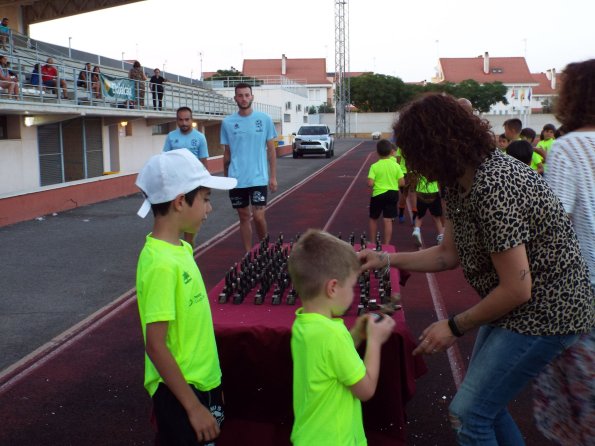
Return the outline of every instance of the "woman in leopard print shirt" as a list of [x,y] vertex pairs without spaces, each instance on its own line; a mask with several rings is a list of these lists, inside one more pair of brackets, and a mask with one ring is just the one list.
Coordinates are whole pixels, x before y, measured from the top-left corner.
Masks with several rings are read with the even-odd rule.
[[392,266],[411,271],[434,272],[462,267],[466,278],[482,298],[476,305],[453,317],[433,323],[423,331],[420,344],[413,354],[431,354],[445,350],[467,331],[479,328],[471,360],[465,377],[450,406],[450,420],[460,445],[525,445],[521,433],[507,410],[507,404],[551,361],[576,341],[580,334],[590,331],[595,322],[595,309],[587,269],[571,224],[560,202],[542,178],[525,165],[495,148],[493,135],[487,122],[470,113],[448,95],[430,94],[409,104],[401,113],[395,127],[399,145],[410,169],[432,181],[437,180],[446,190],[447,220],[442,244],[420,251],[388,254],[365,251],[359,254],[366,268],[383,267],[387,258]]

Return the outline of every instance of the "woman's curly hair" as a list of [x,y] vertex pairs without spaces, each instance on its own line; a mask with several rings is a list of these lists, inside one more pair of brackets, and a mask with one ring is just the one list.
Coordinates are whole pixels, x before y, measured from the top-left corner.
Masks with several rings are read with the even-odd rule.
[[430,181],[438,181],[441,186],[454,186],[458,178],[462,176],[467,167],[476,168],[495,148],[495,138],[487,121],[483,120],[471,113],[458,103],[451,95],[433,93],[423,96],[407,105],[401,112],[393,127],[397,138],[397,144],[406,162],[408,170],[426,177]]
[[570,132],[582,127],[595,125],[595,59],[591,59],[586,61],[568,64],[561,76],[561,84],[558,99],[555,108],[555,117],[563,124],[565,132]]

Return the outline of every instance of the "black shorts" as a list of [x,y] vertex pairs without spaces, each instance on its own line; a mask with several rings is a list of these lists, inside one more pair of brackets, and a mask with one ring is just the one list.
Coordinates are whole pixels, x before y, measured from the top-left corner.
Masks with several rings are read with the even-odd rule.
[[439,193],[424,194],[424,193],[417,192],[417,215],[419,218],[423,218],[427,210],[429,210],[432,216],[438,217],[442,216],[442,211],[441,198]]
[[267,202],[267,198],[268,186],[254,186],[252,187],[231,189],[229,192],[229,196],[234,209],[247,207],[248,205],[257,206],[266,206]]
[[[166,446],[172,445],[181,446],[194,446],[215,444],[212,441],[207,443],[198,442],[195,432],[189,421],[186,411],[175,396],[164,383],[160,383],[157,390],[153,396],[153,408],[158,430],[157,436],[159,446]],[[221,428],[224,418],[223,394],[222,386],[217,387],[208,391],[204,392],[197,390],[194,386],[190,386],[199,400],[213,415]]]
[[398,215],[398,211],[397,207],[398,199],[398,191],[390,190],[386,192],[370,198],[370,204],[369,217],[374,220],[378,219],[382,214],[384,219],[385,218],[395,219]]

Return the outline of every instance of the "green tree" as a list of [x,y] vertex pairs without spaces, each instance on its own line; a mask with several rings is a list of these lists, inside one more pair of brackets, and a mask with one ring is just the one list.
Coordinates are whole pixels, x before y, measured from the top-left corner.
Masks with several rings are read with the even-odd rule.
[[223,80],[224,87],[232,87],[241,82],[249,83],[252,86],[258,86],[263,84],[263,81],[253,77],[245,77],[242,72],[239,71],[232,66],[229,70],[219,70],[213,75],[206,79],[206,81]]
[[318,113],[334,113],[335,111],[334,107],[326,103],[322,103],[319,107],[318,105]]
[[413,97],[415,93],[399,78],[381,74],[365,74],[350,79],[350,93],[351,103],[362,112],[393,112]]
[[492,105],[501,102],[508,104],[506,97],[507,87],[499,82],[480,84],[474,80],[468,79],[457,84],[448,82],[435,84],[427,84],[424,88],[424,92],[444,92],[458,98],[466,98],[470,100],[476,110],[485,113],[489,111]]

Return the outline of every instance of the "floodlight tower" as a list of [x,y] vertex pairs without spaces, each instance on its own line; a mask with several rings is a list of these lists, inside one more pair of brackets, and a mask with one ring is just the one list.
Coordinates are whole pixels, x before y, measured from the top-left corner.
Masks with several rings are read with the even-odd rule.
[[339,136],[346,136],[349,132],[348,106],[350,103],[350,82],[347,74],[349,71],[349,21],[348,0],[335,0],[335,74],[334,78],[335,86],[335,100],[336,128],[335,133]]

